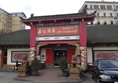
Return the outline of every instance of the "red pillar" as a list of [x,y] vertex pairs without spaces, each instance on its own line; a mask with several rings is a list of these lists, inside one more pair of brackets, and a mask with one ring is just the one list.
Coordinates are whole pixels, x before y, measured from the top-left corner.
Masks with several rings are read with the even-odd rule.
[[81,23],[80,21],[80,45],[82,46],[86,46],[87,42],[86,31],[86,22],[82,21]]
[[36,56],[36,27],[35,25],[31,23],[30,28],[31,26],[30,33],[30,48],[35,50],[34,52],[34,56]]
[[81,66],[82,64],[85,68],[86,70],[87,66],[87,35],[86,26],[86,22],[82,21],[81,23],[80,21],[80,50],[81,62]]

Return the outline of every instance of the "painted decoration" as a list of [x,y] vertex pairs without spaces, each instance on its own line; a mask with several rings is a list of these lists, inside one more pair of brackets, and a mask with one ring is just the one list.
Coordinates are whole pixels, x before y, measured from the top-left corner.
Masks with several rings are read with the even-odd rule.
[[11,63],[12,62],[20,61],[21,60],[23,56],[28,56],[29,55],[29,51],[12,51],[11,59]]
[[118,51],[96,51],[94,52],[95,54],[95,58],[96,60],[101,59],[118,59]]

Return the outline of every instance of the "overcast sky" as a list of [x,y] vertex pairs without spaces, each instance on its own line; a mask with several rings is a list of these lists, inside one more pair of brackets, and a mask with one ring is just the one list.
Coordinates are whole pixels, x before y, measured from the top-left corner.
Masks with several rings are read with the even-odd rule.
[[[1,8],[10,13],[15,12],[24,12],[26,14],[27,18],[30,17],[31,13],[34,13],[34,16],[50,15],[61,14],[73,13],[77,13],[78,11],[85,1],[91,1],[89,0],[0,0],[0,8]],[[100,0],[90,0],[93,1],[102,1]],[[106,1],[114,1],[112,0],[103,0]],[[118,2],[118,0],[113,0],[116,1]]]

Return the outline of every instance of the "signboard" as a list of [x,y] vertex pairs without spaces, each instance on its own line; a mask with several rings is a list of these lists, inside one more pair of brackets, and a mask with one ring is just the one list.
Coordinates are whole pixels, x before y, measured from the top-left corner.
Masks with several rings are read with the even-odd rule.
[[23,56],[28,56],[29,55],[29,51],[12,51],[11,58],[11,62],[21,61],[19,60],[21,60]]
[[78,36],[54,36],[50,37],[36,37],[36,41],[41,41],[54,40],[79,40],[81,38]]
[[59,26],[51,27],[47,27],[37,28],[37,36],[54,36],[57,35],[55,36],[59,35],[57,36],[64,35],[79,35],[79,29],[78,25],[74,25],[72,26]]
[[94,51],[95,55],[95,60],[100,59],[118,59],[118,51]]

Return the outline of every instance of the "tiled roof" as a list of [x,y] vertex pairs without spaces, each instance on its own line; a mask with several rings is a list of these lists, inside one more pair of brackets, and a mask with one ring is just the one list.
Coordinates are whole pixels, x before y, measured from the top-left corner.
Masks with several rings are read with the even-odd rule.
[[103,25],[99,26],[100,25],[96,26],[88,26],[87,29],[87,38],[90,42],[95,43],[118,43],[118,25]]
[[76,22],[84,20],[85,21],[93,21],[94,20],[96,11],[90,14],[80,13],[78,13],[66,14],[54,15],[40,16],[34,16],[32,13],[31,16],[32,17],[25,19],[20,20],[27,25],[30,25],[31,23],[35,24],[39,24],[44,23],[42,24],[49,23],[62,22],[73,22],[71,21],[75,22],[76,20]]
[[30,45],[30,30],[21,30],[19,31],[13,32],[1,35],[0,36],[0,45]]
[[38,20],[36,19],[41,20],[46,19],[44,20],[49,19],[62,18],[67,18],[71,17],[75,18],[73,17],[79,17],[90,16],[90,14],[78,13],[74,13],[70,14],[66,14],[54,15],[42,16],[34,16],[27,19],[28,20]]
[[112,4],[118,4],[118,2],[114,1],[85,1],[85,3],[99,3]]

